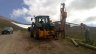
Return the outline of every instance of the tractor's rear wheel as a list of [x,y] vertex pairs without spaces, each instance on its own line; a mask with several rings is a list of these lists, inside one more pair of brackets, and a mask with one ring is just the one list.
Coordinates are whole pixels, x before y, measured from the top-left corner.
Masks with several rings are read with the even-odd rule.
[[53,38],[56,40],[58,40],[58,33],[56,32],[54,36],[53,34]]

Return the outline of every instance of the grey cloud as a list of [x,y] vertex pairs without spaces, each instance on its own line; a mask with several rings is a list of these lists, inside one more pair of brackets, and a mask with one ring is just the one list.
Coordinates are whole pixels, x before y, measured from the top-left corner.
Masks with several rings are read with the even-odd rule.
[[[29,8],[28,13],[30,15],[45,15],[45,14],[50,16],[57,16],[58,12],[59,14],[59,10],[60,6],[59,8],[61,2],[64,2],[66,0],[24,0],[24,4],[29,7],[28,10]],[[56,17],[54,17],[54,18],[55,18]]]
[[85,21],[85,22],[89,22],[96,21],[96,16],[91,16],[93,17],[88,17]]
[[71,22],[76,24],[81,23],[80,19],[75,19],[71,21]]
[[96,0],[74,0],[70,3],[69,7],[73,8],[74,9],[90,9],[96,7]]
[[[31,17],[35,15],[49,15],[52,19],[57,20],[59,20],[55,18],[58,18],[59,13],[60,9],[59,10],[60,6],[59,8],[61,2],[64,2],[66,0],[23,0],[23,5],[27,6],[28,7],[14,9],[14,11],[12,11],[11,16],[16,18],[21,17],[22,17],[28,21],[31,21],[27,19],[30,17]],[[26,15],[27,15],[27,16],[26,17]],[[28,18],[27,18],[27,17],[28,17]]]

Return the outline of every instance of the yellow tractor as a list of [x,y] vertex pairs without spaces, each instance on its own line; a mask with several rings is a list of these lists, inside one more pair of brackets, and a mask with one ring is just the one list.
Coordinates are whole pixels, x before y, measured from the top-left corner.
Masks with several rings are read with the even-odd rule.
[[51,22],[50,23],[50,19],[49,16],[37,16],[33,19],[35,19],[35,22],[32,22],[31,28],[30,26],[28,29],[30,32],[30,36],[36,39],[45,38],[56,38],[57,36],[54,24]]

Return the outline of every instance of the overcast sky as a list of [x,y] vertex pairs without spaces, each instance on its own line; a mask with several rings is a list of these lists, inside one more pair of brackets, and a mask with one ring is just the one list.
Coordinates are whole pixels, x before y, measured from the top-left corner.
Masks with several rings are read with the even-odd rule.
[[12,19],[16,20],[20,22],[26,23],[30,23],[32,21],[29,19],[35,15],[49,15],[52,21],[59,21],[60,19],[60,4],[64,2],[65,4],[66,10],[68,14],[67,18],[67,22],[69,22],[73,23],[78,24],[82,22],[88,24],[86,25],[96,26],[96,0],[0,0],[0,15],[5,16]]

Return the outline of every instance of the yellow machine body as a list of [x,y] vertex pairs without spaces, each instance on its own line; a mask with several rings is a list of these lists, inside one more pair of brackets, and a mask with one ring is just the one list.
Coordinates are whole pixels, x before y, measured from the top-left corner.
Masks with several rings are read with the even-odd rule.
[[52,38],[56,37],[56,33],[54,24],[51,23],[49,17],[50,16],[39,16],[35,17],[35,22],[33,23],[32,24],[30,32],[32,38],[33,37],[37,39],[40,38],[47,38],[54,37]]
[[39,37],[42,38],[49,38],[53,36],[54,34],[55,36],[55,31],[53,30],[48,30],[44,29],[43,31],[41,30],[39,30]]

